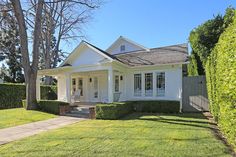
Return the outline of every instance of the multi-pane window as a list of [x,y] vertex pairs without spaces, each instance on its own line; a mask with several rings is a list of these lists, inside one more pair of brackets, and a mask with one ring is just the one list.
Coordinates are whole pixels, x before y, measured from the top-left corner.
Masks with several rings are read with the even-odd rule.
[[142,83],[141,78],[141,74],[134,74],[134,96],[141,96],[142,91],[141,88],[142,90],[141,85],[141,81]]
[[121,53],[122,52],[125,51],[125,45],[121,45],[120,48]]
[[115,77],[115,92],[119,92],[119,76],[117,74]]
[[145,73],[145,96],[152,96],[153,94],[153,73]]
[[80,78],[78,80],[78,89],[80,89],[80,95],[83,96],[83,80],[84,79]]
[[156,84],[157,96],[164,96],[165,94],[165,73],[163,72],[158,72],[156,75]]

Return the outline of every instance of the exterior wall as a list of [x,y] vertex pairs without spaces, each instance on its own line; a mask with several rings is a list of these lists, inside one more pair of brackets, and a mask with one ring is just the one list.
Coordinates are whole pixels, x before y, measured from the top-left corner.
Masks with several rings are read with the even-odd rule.
[[[133,51],[140,50],[140,49],[141,48],[136,45],[130,43],[124,40],[121,40],[110,49],[109,50],[108,52],[111,54],[117,54],[127,52]],[[122,51],[121,53],[120,48],[121,45],[125,45],[125,51]]]
[[[127,69],[118,69],[114,68],[113,75],[113,95],[115,92],[115,76],[118,75],[119,77],[119,89],[120,97],[119,101],[136,100],[176,100],[181,101],[182,87],[182,65],[173,65],[171,66],[167,66],[151,67],[135,69],[131,68]],[[78,72],[72,74],[71,78],[83,78],[83,84],[84,96],[82,96],[80,101],[85,102],[108,102],[108,73],[107,69],[102,71],[98,71],[82,72],[83,73]],[[157,72],[165,72],[165,96],[154,96],[148,97],[144,95],[145,91],[144,86],[144,74],[151,72],[154,74]],[[58,100],[66,101],[66,75],[62,74],[58,76]],[[142,73],[142,96],[134,96],[134,73]],[[99,96],[97,100],[93,99],[93,88],[92,84],[89,80],[95,76],[98,77],[98,81]],[[155,81],[156,77],[157,76],[153,75],[153,94],[154,92],[156,86]],[[121,75],[123,78],[123,80],[120,79]]]
[[[182,87],[182,66],[178,65],[173,66],[167,66],[148,68],[142,68],[135,70],[129,71],[126,76],[126,100],[176,100],[181,101]],[[165,72],[165,95],[163,96],[154,96],[148,97],[144,95],[145,91],[144,86],[144,74],[149,72],[153,72],[153,74],[157,72]],[[142,75],[142,96],[134,96],[134,74],[136,73],[141,73]],[[154,79],[156,79],[154,74],[153,77],[153,91],[157,89],[155,89],[156,85]]]
[[99,61],[104,60],[102,59],[106,59],[105,58],[96,52],[91,49],[87,47],[84,47],[81,51],[80,53],[75,54],[75,55],[71,61],[69,61],[67,62],[73,66],[88,65],[93,65],[99,63]]

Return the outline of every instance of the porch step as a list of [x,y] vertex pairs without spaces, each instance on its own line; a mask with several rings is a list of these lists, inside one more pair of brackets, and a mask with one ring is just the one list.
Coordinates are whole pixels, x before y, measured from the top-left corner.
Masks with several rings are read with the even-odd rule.
[[89,118],[89,114],[85,114],[79,113],[80,114],[76,113],[66,113],[65,116],[73,117],[84,118]]
[[76,117],[85,118],[89,118],[89,107],[85,106],[87,107],[78,107],[76,106],[71,108],[73,109],[68,113],[64,114],[67,116]]

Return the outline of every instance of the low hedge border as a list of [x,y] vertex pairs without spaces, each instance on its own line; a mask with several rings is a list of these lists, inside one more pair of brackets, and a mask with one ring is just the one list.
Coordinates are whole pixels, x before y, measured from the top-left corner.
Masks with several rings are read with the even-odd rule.
[[132,112],[133,110],[133,106],[131,104],[121,103],[114,103],[110,104],[97,104],[96,107],[96,119],[118,119]]
[[178,113],[180,109],[180,102],[178,101],[128,101],[126,102],[119,103],[103,104],[97,104],[96,107],[96,118],[99,119],[118,119],[130,113],[135,112],[154,113]]
[[[65,112],[69,109],[69,103],[55,100],[41,100],[37,101],[39,107],[39,111],[40,110],[44,112],[50,113],[58,115],[62,115],[66,113]],[[23,107],[26,108],[26,100],[22,100]],[[63,111],[61,110],[62,108],[63,110]]]
[[[16,108],[23,107],[22,104],[22,100],[25,99],[26,99],[26,88],[24,84],[19,84],[7,83],[3,83],[5,84],[0,84],[0,109]],[[41,91],[41,99],[50,100],[56,100],[57,98],[57,87],[55,86],[44,85],[40,87]]]

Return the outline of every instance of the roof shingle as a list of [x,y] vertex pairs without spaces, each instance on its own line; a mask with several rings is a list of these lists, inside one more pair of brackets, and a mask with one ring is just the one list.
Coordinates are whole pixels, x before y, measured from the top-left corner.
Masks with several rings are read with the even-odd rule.
[[178,44],[180,45],[175,45],[157,48],[153,48],[148,51],[136,51],[113,55],[117,58],[116,59],[125,64],[131,66],[135,66],[152,65],[171,64],[175,64],[187,62],[188,60],[188,49],[187,44]]

